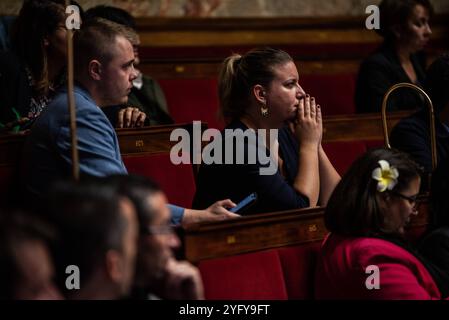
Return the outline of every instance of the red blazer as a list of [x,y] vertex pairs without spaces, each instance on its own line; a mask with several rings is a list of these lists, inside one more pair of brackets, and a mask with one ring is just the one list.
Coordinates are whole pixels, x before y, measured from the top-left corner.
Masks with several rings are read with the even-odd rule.
[[[386,240],[364,237],[345,237],[330,233],[323,242],[321,252],[319,256],[315,281],[315,295],[317,299],[437,299],[441,299],[440,293],[433,279],[425,267],[416,257],[406,250]],[[379,283],[380,289],[367,289],[366,282],[369,276],[370,278],[368,282],[372,284],[373,271],[366,273],[367,268],[370,264],[378,267]]]

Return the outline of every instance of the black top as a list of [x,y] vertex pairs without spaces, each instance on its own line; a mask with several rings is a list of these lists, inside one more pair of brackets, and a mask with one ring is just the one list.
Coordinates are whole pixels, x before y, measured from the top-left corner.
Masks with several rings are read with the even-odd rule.
[[[362,62],[359,72],[356,85],[355,99],[356,109],[357,113],[376,113],[381,111],[382,102],[385,94],[391,86],[402,82],[413,83],[402,67],[395,51],[392,47],[384,44],[372,55]],[[411,110],[419,108],[424,105],[424,100],[419,94],[411,89],[402,88],[391,94],[387,108],[388,111]],[[425,65],[424,60],[417,54],[411,55],[411,60],[417,76],[417,81],[416,85],[420,86],[424,83],[425,77]]]
[[[429,173],[432,171],[432,167],[431,144],[428,111],[423,109],[401,120],[393,129],[391,133],[391,146],[411,155],[414,160],[419,164],[424,167],[425,171]],[[445,127],[436,117],[435,122],[437,149],[437,158],[438,164],[449,160],[449,128]]]
[[[240,213],[245,215],[308,207],[310,202],[307,197],[295,191],[292,185],[298,171],[298,142],[286,126],[278,131],[279,152],[284,162],[285,178],[280,172],[278,167],[273,175],[262,175],[260,169],[269,167],[262,165],[258,156],[255,164],[249,164],[247,160],[244,164],[204,164],[204,158],[198,175],[197,188],[192,208],[204,209],[216,201],[228,198],[237,203],[255,191],[258,197],[257,202],[246,211]],[[235,121],[224,129],[240,129],[244,131],[248,129],[241,121]],[[249,151],[256,151],[246,139],[244,145],[245,159],[248,159]],[[224,163],[225,151],[223,146],[221,159]],[[234,163],[235,159],[236,147],[234,147]],[[220,136],[224,139],[224,130]],[[264,151],[269,154],[268,150],[263,147]]]
[[428,262],[427,267],[431,266],[429,269],[441,292],[443,298],[449,297],[449,227],[443,226],[441,228],[434,230],[423,238],[418,245],[418,251]]
[[15,121],[22,117],[28,117],[31,121],[23,125],[21,129],[28,128],[32,123],[48,105],[56,93],[57,89],[66,83],[66,74],[65,69],[61,71],[48,91],[46,95],[40,94],[34,90],[34,81],[32,75],[25,62],[21,61],[17,55],[12,51],[0,52],[0,123],[4,124]]

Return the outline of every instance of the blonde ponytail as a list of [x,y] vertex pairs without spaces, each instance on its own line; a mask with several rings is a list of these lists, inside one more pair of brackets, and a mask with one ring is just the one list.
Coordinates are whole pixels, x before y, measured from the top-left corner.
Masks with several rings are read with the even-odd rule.
[[240,118],[246,111],[250,104],[250,99],[252,87],[257,84],[268,87],[275,76],[274,71],[276,67],[284,64],[293,60],[287,53],[279,49],[265,48],[257,48],[248,52],[243,56],[238,54],[234,54],[224,60],[219,75],[218,92],[221,114],[225,120],[234,120]]
[[238,54],[233,54],[225,59],[223,63],[219,74],[218,91],[221,115],[226,118],[234,118],[239,115],[236,109],[235,102],[233,99],[233,94],[235,83],[236,74],[238,71],[238,66],[242,58],[242,56]]

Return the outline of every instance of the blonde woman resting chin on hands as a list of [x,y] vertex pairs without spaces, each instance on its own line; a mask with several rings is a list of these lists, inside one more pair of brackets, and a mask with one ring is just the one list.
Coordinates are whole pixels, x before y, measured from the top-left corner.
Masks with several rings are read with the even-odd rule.
[[[223,147],[220,161],[204,161],[199,171],[197,190],[194,201],[194,207],[204,207],[222,198],[227,198],[237,203],[253,192],[257,194],[257,202],[242,214],[251,214],[325,205],[332,191],[340,178],[321,146],[322,132],[322,118],[321,109],[313,97],[306,94],[300,85],[298,71],[292,59],[286,52],[276,49],[264,48],[253,50],[242,56],[233,54],[224,61],[219,80],[219,93],[221,112],[229,124],[221,135]],[[274,163],[275,170],[264,170]],[[265,155],[269,156],[269,164],[264,163]]]

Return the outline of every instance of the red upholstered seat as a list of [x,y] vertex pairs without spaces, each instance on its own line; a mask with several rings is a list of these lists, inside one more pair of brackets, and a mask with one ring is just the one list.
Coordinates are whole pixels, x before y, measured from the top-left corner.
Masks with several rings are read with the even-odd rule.
[[333,142],[323,143],[323,148],[328,156],[330,160],[340,175],[343,175],[346,171],[356,159],[367,151],[366,145],[364,141],[345,141],[343,142]]
[[354,100],[356,75],[351,73],[346,74],[308,74],[300,75],[300,79],[299,81],[303,89],[312,96],[314,96],[322,108],[323,116],[343,114],[351,114],[355,113],[355,105]]
[[163,154],[157,154],[137,156],[125,156],[123,160],[127,169],[130,174],[136,174],[149,177],[158,183],[167,196],[170,203],[190,208],[192,203],[193,198],[195,191],[195,184],[192,167],[190,164],[185,164],[175,165],[171,163],[169,153],[165,153]]
[[219,107],[217,88],[217,80],[214,78],[193,78],[189,79],[183,78],[178,79],[162,79],[158,80],[160,85],[164,92],[167,100],[169,111],[176,123],[180,123],[191,122],[195,120],[200,120],[208,123],[208,128],[216,128],[220,130],[224,128],[224,123],[218,119],[218,105]]
[[316,263],[317,255],[320,249],[321,241],[316,242],[313,242],[291,247],[287,247],[278,249],[278,253],[280,258],[282,268],[287,292],[289,299],[314,299],[314,274]]
[[[218,111],[219,107],[216,78],[176,78],[172,79],[158,79],[159,83],[165,94],[170,113],[177,123],[190,122],[196,120],[200,120],[208,123],[208,127],[220,129],[224,129],[224,122],[218,118]],[[351,114],[355,112],[354,98],[355,86],[355,74],[307,74],[302,76],[300,82],[306,92],[316,97],[323,109],[323,115],[347,114]]]
[[206,299],[214,300],[227,299],[236,300],[243,299],[259,300],[264,299],[278,300],[287,299],[287,293],[279,256],[277,250],[268,250],[259,252],[228,257],[201,261],[199,267],[204,284]]

